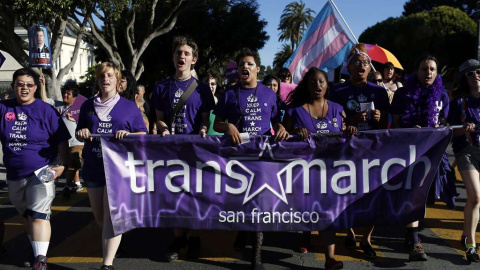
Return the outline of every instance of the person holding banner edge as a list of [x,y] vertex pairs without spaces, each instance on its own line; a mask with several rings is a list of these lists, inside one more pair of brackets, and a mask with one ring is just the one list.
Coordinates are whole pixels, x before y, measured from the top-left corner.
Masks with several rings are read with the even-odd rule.
[[[270,121],[272,122],[275,134],[275,140],[280,141],[285,140],[289,135],[279,120],[277,113],[277,98],[275,93],[266,86],[257,82],[257,77],[260,70],[260,60],[257,52],[245,48],[237,55],[236,59],[238,72],[240,79],[239,83],[227,89],[219,100],[214,110],[215,117],[214,128],[216,132],[224,133],[234,145],[240,145],[245,137],[252,135],[271,135]],[[263,232],[257,232],[253,245],[253,251],[251,263],[251,268],[258,270],[265,269],[261,262],[261,249],[263,242]]]
[[[388,123],[388,114],[390,110],[390,105],[387,94],[384,88],[368,81],[368,76],[371,70],[371,60],[367,53],[364,45],[360,43],[352,48],[347,58],[347,69],[350,75],[350,81],[335,86],[330,95],[330,100],[343,106],[346,114],[345,122],[347,126],[355,126],[359,131],[386,128]],[[364,256],[371,259],[376,258],[376,253],[371,244],[371,236],[373,232],[374,226],[370,226],[363,229],[363,235],[360,246],[364,253]],[[349,248],[356,248],[355,231],[351,228],[347,233],[345,241],[345,246]]]
[[479,219],[480,197],[480,135],[478,128],[480,121],[480,62],[474,59],[470,59],[461,64],[459,69],[460,81],[459,87],[454,92],[454,98],[450,105],[450,109],[447,122],[451,125],[461,125],[464,127],[453,129],[453,142],[452,146],[457,162],[458,169],[464,183],[467,193],[467,201],[464,210],[464,227],[461,242],[465,245],[466,253],[466,259],[470,262],[479,262],[478,248],[475,241],[475,234]]
[[[441,77],[438,73],[438,60],[432,56],[427,55],[420,58],[417,62],[415,68],[415,73],[408,77],[403,87],[396,91],[392,103],[392,107],[393,119],[392,128],[410,128],[433,127],[438,127],[442,125],[446,125],[446,118],[448,114],[449,106],[449,100],[448,95],[443,86]],[[405,240],[405,245],[410,249],[409,256],[409,261],[424,261],[428,260],[427,256],[418,236],[418,230],[419,220],[406,225],[407,230]],[[445,153],[440,164],[431,189],[442,182],[440,178],[447,178],[446,171],[450,170],[448,160],[448,155]],[[450,202],[450,207],[454,207],[453,202]]]
[[0,101],[0,114],[3,116],[0,121],[0,136],[5,166],[7,170],[7,181],[10,200],[17,210],[25,219],[26,231],[32,246],[34,261],[32,270],[48,269],[46,257],[51,237],[51,226],[50,221],[51,207],[55,194],[55,187],[54,180],[63,173],[64,169],[63,163],[66,159],[67,153],[67,142],[70,136],[66,127],[60,116],[53,107],[34,97],[37,87],[36,82],[39,78],[32,69],[22,68],[14,72],[11,86],[15,95],[14,99]]
[[140,112],[135,103],[120,96],[117,91],[119,90],[121,77],[121,72],[118,67],[109,62],[104,62],[98,65],[96,72],[96,80],[100,92],[92,98],[84,102],[81,107],[76,132],[77,140],[85,142],[82,156],[84,161],[82,172],[85,186],[88,188],[88,194],[95,219],[97,223],[102,229],[102,236],[103,264],[100,269],[103,270],[113,270],[113,260],[121,240],[121,235],[115,236],[109,212],[109,206],[106,185],[106,180],[103,165],[100,138],[92,138],[91,134],[112,134],[117,139],[122,139],[130,134],[146,134],[147,130]]
[[[283,123],[289,133],[297,135],[306,141],[310,134],[321,134],[344,131],[350,136],[354,135],[358,130],[352,126],[346,127],[344,122],[345,114],[342,106],[326,99],[326,95],[328,88],[328,76],[326,72],[315,67],[309,69],[297,86],[289,95],[287,99],[287,103],[291,104],[285,115]],[[326,231],[321,231],[320,233],[324,247],[325,257],[325,269],[343,269],[343,262],[335,260],[335,231],[330,230]],[[303,247],[308,248],[310,236],[310,232],[304,232],[304,242]]]
[[[198,134],[202,137],[206,136],[210,123],[210,112],[213,108],[215,103],[212,92],[207,84],[198,81],[192,76],[192,71],[198,58],[199,52],[198,46],[194,40],[188,37],[180,36],[174,37],[172,48],[172,58],[174,66],[176,70],[173,76],[157,84],[155,88],[153,96],[156,112],[158,134],[163,136],[167,135],[182,134]],[[200,255],[201,245],[200,239],[196,233],[192,230],[190,232],[190,239],[187,240],[187,230],[174,228],[174,233],[175,237],[173,241],[169,246],[165,259],[170,262],[178,259],[180,250],[188,246],[187,255],[188,258],[195,259]]]

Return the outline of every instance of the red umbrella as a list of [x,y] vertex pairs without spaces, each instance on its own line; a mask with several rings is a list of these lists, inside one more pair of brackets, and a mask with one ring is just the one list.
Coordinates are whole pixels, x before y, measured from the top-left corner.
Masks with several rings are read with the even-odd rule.
[[364,44],[366,49],[367,53],[371,59],[372,60],[383,64],[387,62],[391,62],[395,68],[399,68],[399,69],[403,70],[403,67],[397,59],[391,52],[380,46],[376,45],[368,44]]

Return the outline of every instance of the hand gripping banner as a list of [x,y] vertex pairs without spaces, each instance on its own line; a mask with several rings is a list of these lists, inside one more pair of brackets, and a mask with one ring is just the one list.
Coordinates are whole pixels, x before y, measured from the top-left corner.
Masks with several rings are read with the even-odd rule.
[[255,136],[240,146],[233,146],[226,137],[218,136],[178,135],[161,137],[157,135],[132,135],[120,141],[110,137],[102,137],[102,148],[111,216],[115,233],[119,234],[135,228],[156,227],[258,231],[303,231],[346,228],[369,225],[392,225],[407,224],[424,217],[426,197],[441,159],[451,138],[451,128],[422,128],[413,129],[383,130],[362,132],[351,138],[339,136],[312,136],[306,142],[294,139],[277,143],[270,137]]

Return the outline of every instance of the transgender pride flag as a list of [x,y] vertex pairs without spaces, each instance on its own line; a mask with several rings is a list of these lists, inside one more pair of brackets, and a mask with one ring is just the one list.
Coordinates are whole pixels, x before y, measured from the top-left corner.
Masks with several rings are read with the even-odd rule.
[[297,49],[284,65],[289,69],[292,75],[292,79],[294,83],[298,83],[310,67],[318,67],[328,72],[336,68],[341,65],[354,44],[343,28],[339,23],[333,11],[333,8],[330,2],[327,2],[305,33]]

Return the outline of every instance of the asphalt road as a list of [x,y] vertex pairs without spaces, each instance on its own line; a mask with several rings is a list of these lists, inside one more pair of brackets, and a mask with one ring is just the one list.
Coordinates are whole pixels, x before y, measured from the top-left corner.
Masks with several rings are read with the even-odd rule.
[[[421,223],[420,236],[428,256],[428,262],[408,262],[408,252],[403,244],[405,233],[403,226],[393,227],[376,227],[372,241],[379,257],[373,260],[366,260],[359,248],[355,250],[346,249],[343,245],[346,233],[342,232],[337,233],[337,259],[342,260],[346,269],[382,269],[386,268],[407,269],[480,269],[480,264],[469,264],[464,257],[464,251],[459,241],[463,224],[463,209],[466,199],[466,194],[461,181],[456,181],[459,194],[455,211],[448,210],[442,202],[427,208],[427,216]],[[185,261],[185,251],[181,255],[181,260],[169,263],[162,260],[165,249],[172,238],[172,231],[167,229],[137,229],[126,234],[122,240],[123,256],[115,260],[114,265],[119,270],[132,269],[248,269],[251,250],[250,246],[243,250],[234,250],[233,245],[236,233],[224,231],[203,231],[199,233],[202,241],[201,258],[194,261]],[[95,269],[100,267],[102,258],[101,245],[101,232],[94,222],[87,195],[85,191],[66,199],[61,196],[61,190],[64,184],[63,178],[57,186],[57,196],[54,200],[52,222],[52,238],[49,250],[49,269],[57,270],[74,269]],[[323,269],[324,257],[321,251],[321,243],[317,233],[312,235],[312,246],[309,253],[303,254],[298,252],[301,236],[298,232],[265,233],[263,259],[266,269]],[[8,251],[7,255],[0,259],[0,270],[27,269],[18,265],[27,258],[29,244],[24,233],[22,218],[18,215],[8,199],[8,193],[4,188],[0,193],[0,218],[6,222],[5,245]],[[0,165],[0,184],[4,184],[5,168]],[[477,240],[480,240],[480,233],[477,233]]]

